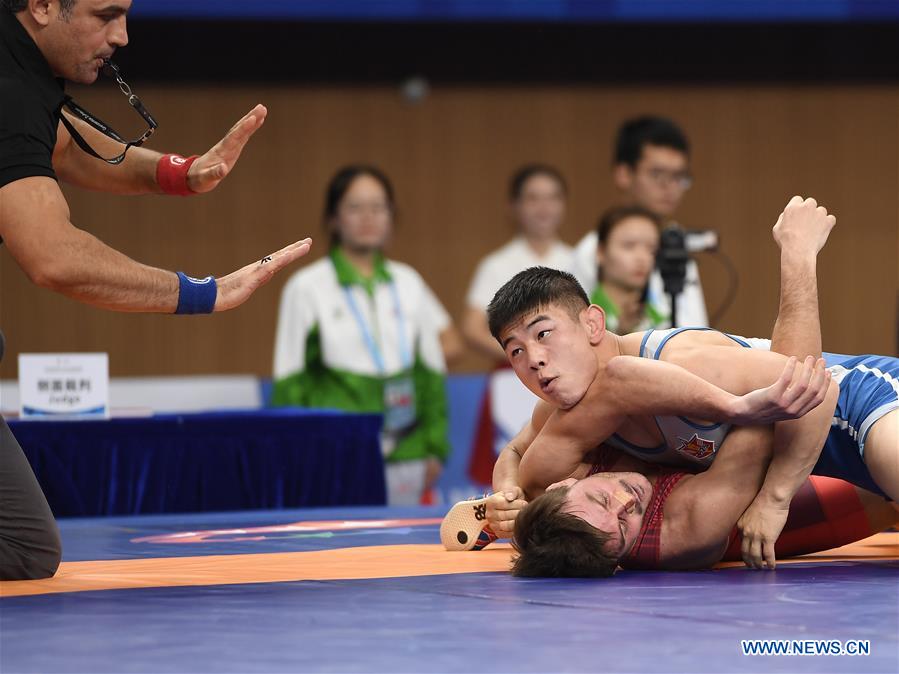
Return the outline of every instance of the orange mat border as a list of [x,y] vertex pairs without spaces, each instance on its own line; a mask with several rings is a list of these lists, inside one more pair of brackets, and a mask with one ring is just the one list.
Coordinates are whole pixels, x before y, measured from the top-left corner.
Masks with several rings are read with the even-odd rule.
[[[54,578],[44,580],[0,582],[0,597],[8,597],[89,591],[163,587],[199,586],[320,580],[370,579],[508,571],[513,550],[509,544],[495,544],[483,551],[466,553],[447,552],[440,545],[417,544],[411,545],[367,546],[317,551],[134,559],[99,561],[64,562]],[[899,531],[880,534],[842,548],[790,560],[779,560],[780,565],[802,562],[875,561],[899,561]],[[741,562],[729,562],[715,568],[729,568],[743,566]]]
[[409,545],[368,546],[316,551],[133,559],[101,561],[63,562],[55,577],[46,580],[0,582],[0,597],[101,590],[300,581],[387,578],[484,572],[501,572],[509,569],[512,546],[497,543],[489,549],[473,553],[449,553],[441,545],[413,544]]

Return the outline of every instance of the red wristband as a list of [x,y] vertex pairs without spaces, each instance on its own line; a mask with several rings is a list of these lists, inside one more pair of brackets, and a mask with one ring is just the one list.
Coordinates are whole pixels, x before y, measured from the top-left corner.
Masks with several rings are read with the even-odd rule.
[[156,173],[157,183],[165,194],[185,196],[195,194],[188,186],[187,179],[189,169],[193,162],[197,159],[198,155],[191,156],[186,158],[175,154],[166,154],[161,157],[157,164]]

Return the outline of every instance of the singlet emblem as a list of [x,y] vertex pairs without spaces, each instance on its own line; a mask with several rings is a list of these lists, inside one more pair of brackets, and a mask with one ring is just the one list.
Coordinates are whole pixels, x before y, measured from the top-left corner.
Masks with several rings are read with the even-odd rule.
[[681,445],[677,447],[677,451],[694,457],[698,459],[703,459],[715,453],[716,449],[714,441],[701,438],[695,432],[692,437],[688,440],[678,436]]

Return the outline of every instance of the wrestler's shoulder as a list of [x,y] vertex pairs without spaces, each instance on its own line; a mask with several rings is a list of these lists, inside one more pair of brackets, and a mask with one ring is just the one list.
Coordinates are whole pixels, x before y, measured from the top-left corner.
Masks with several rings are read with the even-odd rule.
[[625,334],[619,337],[620,341],[622,355],[637,356],[641,356],[641,347],[644,337],[647,333],[647,331],[642,331]]

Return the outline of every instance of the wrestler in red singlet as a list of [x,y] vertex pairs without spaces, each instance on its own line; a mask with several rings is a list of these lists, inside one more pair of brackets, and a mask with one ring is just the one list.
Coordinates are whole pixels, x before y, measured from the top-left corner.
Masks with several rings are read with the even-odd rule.
[[[843,546],[874,534],[898,520],[899,514],[882,505],[884,500],[874,495],[866,495],[863,491],[844,481],[820,476],[811,476],[793,498],[786,524],[775,546],[776,557],[782,558],[812,553]],[[659,466],[651,473],[646,475],[653,487],[653,492],[645,511],[642,525],[632,548],[618,563],[625,569],[665,569],[664,543],[662,537],[665,504],[669,496],[683,478],[692,477],[691,473]],[[741,540],[738,529],[734,527],[725,553],[720,561],[741,561]],[[590,474],[610,472],[617,459],[615,452],[601,451],[596,458]]]

